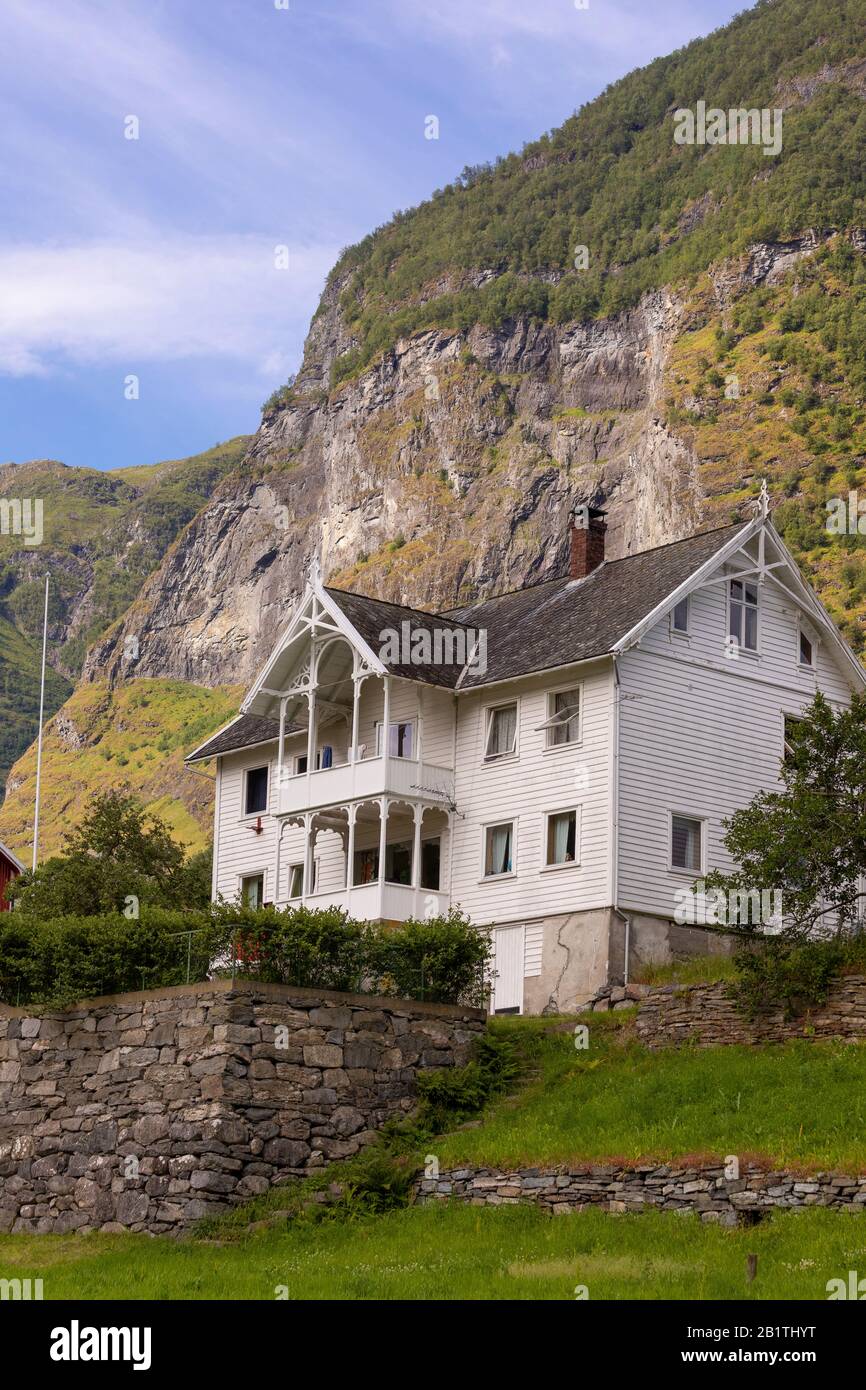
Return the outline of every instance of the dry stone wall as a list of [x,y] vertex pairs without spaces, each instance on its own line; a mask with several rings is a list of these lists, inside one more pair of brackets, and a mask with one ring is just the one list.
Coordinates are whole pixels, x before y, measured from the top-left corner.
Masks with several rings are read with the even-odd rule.
[[792,1019],[786,1019],[781,1009],[752,1020],[745,1017],[728,996],[726,982],[688,986],[662,986],[643,992],[636,1023],[636,1031],[642,1042],[652,1048],[684,1042],[705,1046],[725,1044],[753,1044],[763,1042],[780,1042],[800,1037],[866,1038],[866,975],[850,975],[834,979],[826,1003]]
[[272,986],[219,982],[89,1000],[71,1009],[34,1015],[0,1005],[0,1230],[31,1233],[122,1229],[166,1233],[266,1190],[271,1184],[304,1175],[358,1152],[389,1117],[413,1106],[419,1069],[463,1064],[487,1021],[481,1011],[453,1006]]
[[696,1211],[704,1221],[732,1225],[774,1208],[795,1208],[812,1206],[847,1207],[854,1213],[866,1212],[866,1177],[827,1173],[804,1176],[784,1171],[767,1171],[754,1166],[741,1166],[739,1178],[728,1178],[722,1163],[693,1167],[651,1164],[629,1168],[606,1165],[587,1166],[579,1169],[526,1169],[507,1172],[488,1169],[461,1169],[441,1173],[437,1179],[422,1179],[416,1186],[416,1200],[421,1203],[457,1200],[476,1206],[503,1205],[533,1202],[557,1215],[596,1207],[615,1213],[638,1212],[653,1208],[671,1211]]

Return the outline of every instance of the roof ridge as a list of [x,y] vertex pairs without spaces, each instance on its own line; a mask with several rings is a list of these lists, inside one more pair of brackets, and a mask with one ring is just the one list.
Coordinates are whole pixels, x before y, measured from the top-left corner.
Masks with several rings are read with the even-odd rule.
[[[343,595],[392,608],[424,618],[439,620],[450,615],[454,610],[442,610],[438,612],[431,610],[424,610],[405,604],[401,604],[390,600],[377,598],[351,590],[346,590],[330,585],[324,585],[325,592]],[[468,625],[457,620],[460,627],[467,627]]]

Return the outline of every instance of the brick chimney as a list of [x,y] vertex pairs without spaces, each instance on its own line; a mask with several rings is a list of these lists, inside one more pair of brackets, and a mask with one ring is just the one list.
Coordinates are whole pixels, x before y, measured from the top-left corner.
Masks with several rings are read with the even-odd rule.
[[586,506],[578,506],[570,517],[570,558],[569,573],[571,579],[579,579],[587,576],[604,561],[605,551],[606,513],[602,510]]

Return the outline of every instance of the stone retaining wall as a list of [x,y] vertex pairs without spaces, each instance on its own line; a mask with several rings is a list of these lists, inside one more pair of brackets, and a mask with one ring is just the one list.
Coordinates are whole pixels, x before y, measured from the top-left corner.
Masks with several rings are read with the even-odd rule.
[[650,1048],[688,1042],[705,1046],[723,1044],[750,1044],[788,1040],[803,1037],[866,1038],[866,976],[850,975],[833,980],[828,1002],[795,1019],[785,1019],[781,1009],[754,1021],[743,1016],[727,994],[727,983],[656,987],[644,992],[636,1022],[636,1031],[642,1042]]
[[623,1168],[609,1165],[587,1166],[580,1169],[527,1169],[505,1172],[487,1169],[461,1169],[441,1173],[437,1179],[420,1179],[415,1188],[417,1202],[460,1200],[474,1206],[504,1205],[531,1201],[556,1214],[585,1210],[597,1206],[614,1213],[637,1212],[652,1208],[670,1211],[696,1211],[705,1221],[733,1225],[753,1214],[771,1209],[815,1206],[844,1207],[857,1214],[866,1210],[866,1175],[858,1177],[824,1172],[808,1177],[744,1165],[737,1180],[727,1178],[721,1164],[685,1168],[674,1164]]
[[478,1010],[359,995],[224,981],[89,1000],[71,1009],[34,1015],[0,1005],[0,1231],[49,1232],[128,1229],[158,1233],[176,1232],[190,1222],[266,1190],[271,1183],[303,1175],[357,1152],[389,1117],[412,1107],[418,1069],[466,1063],[473,1039],[486,1028],[485,1014]]

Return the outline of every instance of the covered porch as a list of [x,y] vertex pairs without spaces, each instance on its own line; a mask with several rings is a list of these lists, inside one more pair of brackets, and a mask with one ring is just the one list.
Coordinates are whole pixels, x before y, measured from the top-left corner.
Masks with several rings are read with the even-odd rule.
[[276,902],[281,907],[302,904],[311,908],[332,906],[345,909],[351,916],[364,920],[404,921],[410,918],[430,918],[447,910],[450,899],[447,879],[452,813],[440,806],[382,796],[285,816],[279,830]]

